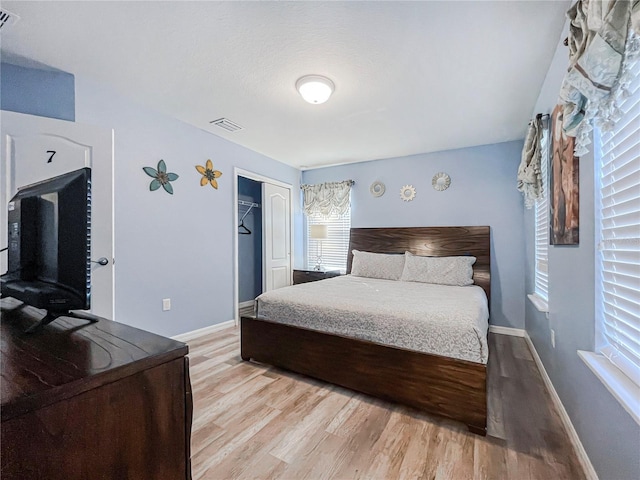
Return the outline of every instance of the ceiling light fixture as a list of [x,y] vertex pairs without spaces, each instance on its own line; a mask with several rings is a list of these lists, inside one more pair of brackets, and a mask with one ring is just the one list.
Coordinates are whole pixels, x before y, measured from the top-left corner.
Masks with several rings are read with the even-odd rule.
[[327,101],[332,94],[335,88],[334,83],[329,79],[325,77],[317,75],[306,75],[297,80],[296,87],[303,99],[309,103],[314,104],[321,104]]

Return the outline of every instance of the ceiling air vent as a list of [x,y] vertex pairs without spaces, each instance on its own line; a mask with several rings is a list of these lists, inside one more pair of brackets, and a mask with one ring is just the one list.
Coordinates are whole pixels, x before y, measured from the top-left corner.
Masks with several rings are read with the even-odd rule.
[[4,9],[0,9],[0,31],[6,31],[7,27],[15,25],[20,18],[19,16]]
[[241,126],[225,118],[220,118],[210,122],[210,123],[223,129],[229,132],[233,132],[244,129]]

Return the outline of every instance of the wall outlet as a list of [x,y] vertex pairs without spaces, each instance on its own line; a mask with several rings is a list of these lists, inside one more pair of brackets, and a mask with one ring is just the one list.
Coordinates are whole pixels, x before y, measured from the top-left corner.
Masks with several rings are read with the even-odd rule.
[[162,310],[165,311],[169,311],[171,308],[171,300],[170,298],[166,298],[162,300]]
[[555,342],[555,330],[553,329],[550,330],[551,334],[551,343],[553,348],[555,348],[556,347]]

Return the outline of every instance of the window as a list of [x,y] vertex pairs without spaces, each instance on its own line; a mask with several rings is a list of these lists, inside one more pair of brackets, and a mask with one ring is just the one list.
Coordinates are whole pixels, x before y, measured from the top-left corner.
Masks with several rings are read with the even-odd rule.
[[313,268],[316,264],[318,255],[320,248],[319,241],[311,239],[309,230],[311,225],[322,224],[327,225],[327,239],[322,241],[321,249],[322,253],[322,266],[327,270],[339,270],[343,273],[346,273],[347,257],[349,245],[350,230],[351,224],[350,207],[344,215],[333,215],[326,217],[318,214],[307,216],[307,264],[309,268]]
[[597,350],[636,384],[640,386],[640,61],[633,66],[634,79],[629,88],[630,96],[621,101],[622,118],[617,122],[612,132],[600,135],[600,157],[596,166],[597,187],[596,192],[596,240],[598,248],[596,254],[596,320]]
[[[549,146],[550,131],[549,128],[544,128],[541,140],[541,150],[542,154],[541,163],[542,187],[542,195],[536,200],[535,207],[535,284],[534,291],[535,295],[545,302],[548,302],[548,261],[549,227],[548,180]],[[547,310],[546,305],[535,304],[541,310]]]

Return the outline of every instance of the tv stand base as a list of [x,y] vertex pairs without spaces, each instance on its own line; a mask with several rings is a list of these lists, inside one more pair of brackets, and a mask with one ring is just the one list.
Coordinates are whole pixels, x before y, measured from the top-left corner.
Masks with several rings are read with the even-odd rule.
[[30,334],[35,332],[41,328],[49,324],[55,320],[60,317],[76,318],[80,319],[87,320],[91,323],[95,323],[99,321],[99,317],[86,313],[80,313],[69,311],[55,312],[57,311],[48,311],[45,317],[37,323],[28,328],[25,332],[26,334]]

